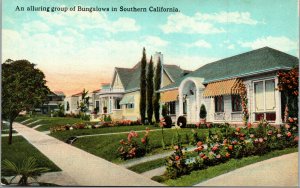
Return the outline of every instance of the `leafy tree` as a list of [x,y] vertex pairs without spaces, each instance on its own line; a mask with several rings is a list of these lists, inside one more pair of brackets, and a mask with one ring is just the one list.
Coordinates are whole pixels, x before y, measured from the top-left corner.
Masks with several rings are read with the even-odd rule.
[[10,183],[19,175],[21,176],[20,181],[19,179],[18,185],[26,186],[29,185],[28,180],[30,178],[32,178],[36,180],[38,176],[42,175],[40,174],[49,171],[50,169],[43,167],[38,167],[37,164],[36,160],[34,157],[30,157],[26,159],[25,159],[21,165],[17,164],[6,159],[3,162],[3,170],[14,175],[10,182]]
[[[158,91],[160,89],[161,83],[161,60],[159,57],[158,61],[155,75],[155,79],[154,84],[155,82],[154,88],[155,86],[155,91]],[[156,122],[157,122],[161,121],[159,120],[159,116],[160,104],[159,105],[160,97],[160,93],[155,93],[154,102],[154,113]]]
[[141,120],[142,124],[146,123],[145,122],[146,104],[146,87],[147,82],[146,75],[146,63],[147,65],[146,56],[146,51],[144,47],[143,49],[143,55],[141,61],[141,66],[140,83],[140,104],[139,104]]
[[150,124],[152,123],[153,111],[153,93],[154,95],[153,77],[154,73],[153,66],[152,55],[151,57],[148,68],[147,77],[147,114],[148,120]]
[[81,94],[81,101],[78,108],[81,110],[79,111],[85,114],[88,110],[89,106],[89,98],[91,98],[87,96],[88,94],[88,90],[87,92],[84,88]]
[[8,143],[11,144],[12,142],[12,125],[15,119],[21,111],[29,111],[38,106],[42,105],[47,100],[47,96],[50,92],[49,88],[45,85],[46,83],[45,76],[43,72],[35,67],[35,64],[31,63],[26,60],[19,60],[15,61],[7,61],[2,64],[2,115],[3,119],[9,121],[9,137]]

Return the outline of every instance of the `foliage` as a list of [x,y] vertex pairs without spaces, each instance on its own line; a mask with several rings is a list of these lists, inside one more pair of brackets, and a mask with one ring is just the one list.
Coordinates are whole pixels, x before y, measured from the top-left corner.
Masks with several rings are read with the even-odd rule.
[[[241,158],[253,155],[258,155],[260,156],[277,149],[281,149],[289,147],[297,147],[299,138],[298,135],[298,123],[296,118],[289,118],[288,123],[278,129],[272,126],[266,121],[261,121],[257,128],[252,128],[251,125],[242,128],[238,127],[234,129],[226,125],[222,128],[221,132],[209,129],[209,133],[206,140],[207,142],[207,149],[203,148],[204,140],[199,138],[195,131],[193,131],[193,138],[192,143],[197,142],[195,151],[199,155],[195,157],[188,157],[183,153],[181,153],[180,158],[185,159],[186,163],[188,166],[188,170],[183,172],[178,169],[178,166],[171,165],[170,159],[174,160],[174,155],[171,155],[166,164],[168,167],[166,173],[171,178],[175,178],[188,173],[194,170],[204,169],[209,166],[213,166],[227,161],[231,158]],[[178,152],[175,148],[175,152],[178,153]]]
[[299,82],[298,78],[299,76],[299,67],[296,67],[287,72],[279,71],[277,75],[278,77],[278,87],[277,89],[281,92],[284,97],[282,101],[283,102],[282,106],[285,106],[284,122],[287,122],[287,118],[290,116],[294,117],[298,117],[298,100],[299,90],[298,92]]
[[144,156],[146,152],[145,148],[141,147],[134,138],[137,138],[138,136],[138,134],[136,132],[132,131],[128,134],[127,139],[127,141],[123,140],[125,139],[120,140],[120,142],[121,146],[117,150],[121,159],[125,160],[133,158],[138,157]]
[[145,118],[146,106],[146,89],[147,85],[146,72],[146,67],[147,63],[146,56],[146,51],[144,47],[143,49],[143,53],[141,61],[141,65],[140,80],[140,100],[139,107],[140,111],[141,121],[144,125],[145,122]]
[[170,116],[164,116],[165,126],[163,127],[167,128],[171,128],[172,126],[172,120]]
[[181,147],[176,145],[177,146],[174,146],[175,151],[171,156],[167,157],[166,161],[166,165],[167,175],[168,177],[173,179],[185,174],[189,173],[188,166],[186,163],[186,156],[183,154],[182,149]]
[[200,117],[201,119],[205,119],[207,115],[207,113],[206,108],[204,104],[202,104],[200,108]]
[[247,125],[249,117],[249,114],[247,106],[248,106],[247,91],[246,86],[245,88],[245,84],[241,83],[240,84],[238,88],[241,99],[242,111],[242,118],[245,126]]
[[58,111],[55,111],[53,116],[56,117],[64,117],[65,116],[64,111],[64,105],[62,104],[58,104]]
[[164,117],[168,115],[168,106],[166,105],[162,105],[162,116]]
[[112,120],[110,115],[106,116],[105,114],[104,119],[104,121],[107,122],[111,122]]
[[154,92],[153,79],[154,73],[153,66],[152,55],[148,66],[147,79],[147,111],[148,123],[152,124],[153,110],[153,96]]
[[[155,74],[154,83],[154,91],[158,91],[160,89],[161,85],[161,70],[162,72],[161,65],[161,60],[159,57],[158,61]],[[154,114],[156,122],[159,122],[160,120],[159,116],[160,112],[160,93],[158,92],[156,93],[155,93],[153,105],[154,107]]]
[[46,86],[46,82],[44,73],[40,70],[35,67],[36,65],[26,60],[19,60],[15,61],[8,61],[2,64],[2,118],[6,119],[10,122],[9,143],[10,145],[12,142],[12,124],[13,122],[20,112],[25,110],[28,111],[32,110],[34,107],[42,105],[48,99],[47,96],[50,92],[49,88]]
[[10,183],[19,175],[21,175],[21,177],[18,183],[18,185],[20,185],[24,186],[29,185],[28,180],[30,178],[36,179],[39,176],[43,173],[49,171],[49,169],[44,167],[38,167],[36,160],[34,157],[29,157],[23,161],[22,165],[18,165],[8,160],[7,159],[3,161],[3,170],[7,172],[8,173],[14,174],[12,179]]
[[186,127],[187,123],[186,117],[182,116],[179,116],[177,121],[177,125],[181,127],[182,128]]
[[87,96],[88,94],[88,90],[87,92],[84,88],[81,94],[81,102],[79,104],[78,109],[80,109],[80,113],[81,112],[85,114],[88,110],[89,106],[89,98],[91,98]]

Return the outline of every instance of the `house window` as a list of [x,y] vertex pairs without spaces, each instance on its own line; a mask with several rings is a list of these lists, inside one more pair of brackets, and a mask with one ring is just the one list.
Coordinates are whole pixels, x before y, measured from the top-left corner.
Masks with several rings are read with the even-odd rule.
[[134,108],[134,104],[132,103],[128,104],[126,104],[126,108],[130,109]]
[[187,103],[185,99],[183,102],[183,114],[187,114]]
[[120,98],[116,98],[115,101],[115,109],[121,109],[121,107],[119,103],[120,103],[121,99]]
[[99,101],[96,101],[96,108],[100,109],[99,108]]
[[232,102],[232,111],[234,112],[238,112],[242,111],[241,98],[241,96],[239,95],[233,95],[231,96]]
[[224,112],[224,101],[223,96],[218,96],[214,98],[215,100],[215,112]]
[[276,107],[275,98],[275,80],[273,79],[271,80],[265,80],[257,82],[254,83],[254,87],[255,105],[255,113],[256,111],[255,117],[255,121],[260,121],[261,119],[265,119],[269,121],[275,121],[276,117],[275,111]]
[[173,115],[176,114],[176,102],[174,101],[170,102],[167,103],[169,115]]

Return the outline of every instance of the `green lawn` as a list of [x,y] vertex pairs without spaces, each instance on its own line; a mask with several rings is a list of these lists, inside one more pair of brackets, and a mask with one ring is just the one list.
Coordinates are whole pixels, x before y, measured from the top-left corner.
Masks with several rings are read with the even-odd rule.
[[[121,161],[118,156],[117,150],[120,145],[119,141],[122,139],[127,139],[127,134],[117,134],[115,135],[110,135],[98,136],[78,138],[74,143],[74,146],[100,157],[113,162],[120,163]],[[149,155],[161,152],[163,152],[161,142],[161,131],[157,131],[153,132],[150,132],[149,136],[151,149],[154,149]],[[166,146],[169,146],[176,143],[176,138],[173,136],[176,135],[176,130],[170,129],[165,129],[164,133]],[[178,131],[182,137],[183,143],[186,143],[185,138],[185,134],[191,135],[191,129],[186,128]],[[59,133],[50,134],[53,136],[64,141],[66,138],[63,132]],[[200,131],[207,135],[208,129],[201,129]],[[139,133],[138,142],[143,137],[144,133]]]
[[160,158],[162,159],[158,159],[154,160],[139,164],[133,166],[129,168],[128,169],[138,173],[141,173],[152,170],[153,169],[158,168],[165,165],[166,160],[164,159],[166,158]]
[[[2,148],[1,163],[6,159],[16,163],[20,163],[25,159],[32,156],[36,158],[39,166],[41,167],[45,167],[49,168],[51,172],[57,171],[61,171],[60,170],[56,165],[40,152],[33,146],[21,136],[15,136],[14,138],[13,136],[13,141],[12,145],[8,145],[7,143],[8,141],[8,137],[3,137],[1,141],[2,145]],[[6,176],[8,175],[2,168],[2,175]]]
[[156,129],[160,129],[160,128],[152,126],[152,125],[143,126],[141,125],[136,125],[132,126],[125,126],[107,127],[103,127],[95,129],[77,129],[67,131],[63,131],[52,133],[50,135],[61,140],[65,140],[70,137],[73,136],[87,135],[98,134],[112,133],[123,132],[129,132],[132,130],[138,131],[147,129],[146,128],[146,127],[150,128],[152,130]]
[[171,186],[191,186],[220,175],[242,167],[268,159],[282,155],[291,153],[299,151],[298,150],[298,148],[286,148],[288,149],[280,150],[276,150],[266,154],[262,156],[253,156],[247,157],[240,159],[232,159],[225,163],[214,166],[208,167],[207,169],[195,171],[191,172],[191,174],[182,176],[182,177],[175,179],[170,179],[165,181],[164,184]]

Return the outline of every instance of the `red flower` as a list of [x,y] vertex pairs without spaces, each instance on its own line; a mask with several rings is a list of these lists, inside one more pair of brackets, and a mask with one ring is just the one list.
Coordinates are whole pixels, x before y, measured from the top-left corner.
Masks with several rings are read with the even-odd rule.
[[179,156],[175,156],[175,160],[177,161],[181,158]]
[[289,122],[293,123],[294,121],[294,119],[290,117],[289,118]]
[[247,125],[248,129],[250,129],[252,125],[251,124],[249,121]]
[[299,141],[299,137],[297,135],[294,139],[295,142],[298,142]]
[[293,136],[292,135],[291,132],[288,132],[287,135],[289,137]]
[[212,151],[215,151],[219,149],[217,148],[219,147],[215,146],[213,148],[212,146]]
[[142,138],[141,141],[144,145],[146,143],[146,139],[144,138]]
[[268,133],[268,135],[272,135],[273,134],[272,130],[269,130]]
[[226,158],[230,158],[230,154],[228,153],[225,154]]
[[202,144],[203,144],[200,140],[197,144],[198,148],[200,146],[202,146]]
[[240,132],[241,129],[238,127],[236,129],[237,132]]
[[228,148],[229,150],[233,150],[233,146],[231,145],[229,145]]

